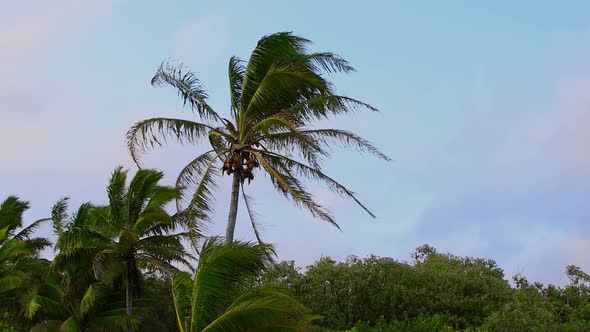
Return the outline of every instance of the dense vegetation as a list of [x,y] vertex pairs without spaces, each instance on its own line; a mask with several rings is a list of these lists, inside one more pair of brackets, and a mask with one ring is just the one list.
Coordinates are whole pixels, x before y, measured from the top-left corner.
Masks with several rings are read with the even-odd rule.
[[[417,249],[410,264],[376,256],[362,259],[352,256],[342,263],[325,257],[303,270],[291,262],[276,262],[273,247],[262,242],[244,184],[253,180],[256,172],[266,174],[277,191],[318,218],[338,226],[332,214],[304,188],[302,180],[315,180],[354,202],[373,217],[372,213],[350,190],[323,172],[320,162],[336,146],[351,147],[390,160],[369,142],[349,131],[311,127],[319,120],[363,109],[376,111],[371,105],[337,94],[324,74],[354,70],[345,60],[329,52],[307,53],[308,40],[284,32],[262,37],[247,63],[233,56],[228,64],[231,110],[227,119],[208,105],[207,95],[196,76],[179,65],[162,64],[151,83],[166,84],[176,88],[184,104],[196,114],[198,121],[163,118],[146,119],[133,126],[126,137],[131,155],[139,166],[139,154],[172,138],[182,143],[208,143],[210,148],[183,168],[174,187],[162,185],[163,173],[150,169],[140,169],[130,178],[127,171],[116,167],[107,185],[105,206],[87,203],[68,213],[68,199],[59,200],[47,217],[25,226],[23,215],[30,205],[14,195],[3,199],[0,210],[0,331],[295,331],[312,330],[401,331],[475,330],[490,331],[590,331],[590,277],[573,265],[566,269],[572,283],[563,288],[532,283],[517,275],[512,286],[493,260],[445,255],[426,245]],[[233,176],[226,237],[203,236],[203,222],[210,220],[216,176],[225,174]],[[257,244],[233,240],[240,192],[257,239]],[[42,223],[51,223],[55,242],[33,234]],[[40,258],[40,252],[52,246],[56,255],[50,260]]]
[[509,331],[590,331],[590,277],[575,266],[570,266],[565,270],[571,282],[566,287],[544,286],[538,283],[531,283],[521,276],[514,276],[512,286],[504,277],[504,273],[493,260],[458,256],[438,253],[433,247],[421,246],[413,253],[414,260],[410,263],[400,262],[393,259],[373,256],[362,259],[351,255],[345,262],[336,262],[326,256],[302,271],[291,262],[282,262],[264,273],[258,280],[260,285],[273,285],[286,289],[314,312],[324,317],[318,324],[329,329],[349,329],[356,326],[356,331],[429,331],[450,330]]

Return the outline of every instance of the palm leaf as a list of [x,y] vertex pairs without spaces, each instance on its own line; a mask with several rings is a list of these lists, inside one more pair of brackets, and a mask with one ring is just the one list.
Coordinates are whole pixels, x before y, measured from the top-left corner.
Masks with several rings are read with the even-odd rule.
[[272,164],[289,172],[292,170],[297,174],[305,177],[323,182],[333,191],[343,196],[351,199],[371,216],[375,219],[375,215],[361,202],[357,199],[354,193],[349,189],[324,173],[320,170],[309,166],[287,157],[267,151],[257,151],[260,153]]
[[242,126],[246,124],[245,120],[256,119],[262,119],[273,115],[284,109],[289,108],[298,103],[302,98],[307,99],[311,98],[317,95],[330,93],[329,87],[327,83],[321,76],[305,67],[292,62],[285,61],[281,61],[270,66],[266,74],[258,86],[247,107],[243,112]]
[[319,52],[303,56],[297,61],[301,63],[305,63],[312,66],[312,71],[317,72],[324,71],[330,73],[339,72],[348,73],[355,70],[348,61],[337,55],[333,53],[329,52]]
[[19,231],[17,234],[15,234],[13,238],[20,240],[24,240],[28,238],[32,233],[40,227],[42,223],[51,220],[50,218],[44,218],[34,222],[28,226]]
[[230,331],[251,331],[270,330],[275,331],[279,330],[283,331],[287,330],[304,331],[308,322],[309,310],[285,293],[271,289],[255,289],[246,292],[234,301],[228,309],[220,316],[203,330],[203,332]]
[[240,102],[240,112],[244,112],[248,107],[252,98],[268,71],[271,65],[279,60],[289,59],[295,59],[301,57],[301,53],[305,53],[305,46],[311,42],[309,40],[296,36],[289,32],[283,32],[265,36],[261,38],[251,55],[247,65],[242,86],[242,92]]
[[366,152],[386,161],[390,161],[391,159],[374,146],[368,141],[353,133],[348,131],[335,129],[317,129],[313,130],[306,130],[300,131],[304,134],[314,138],[315,140],[320,142],[320,145],[329,146],[339,145],[345,148],[352,147],[362,152]]
[[210,130],[216,130],[212,127],[202,123],[187,120],[164,118],[150,118],[137,123],[127,132],[127,139],[128,149],[135,163],[140,165],[140,154],[144,153],[156,146],[163,146],[167,144],[167,137],[172,137],[182,144],[189,143],[194,144],[198,143],[202,139],[207,137]]
[[[187,206],[189,217],[194,216],[209,220],[209,215],[213,210],[212,204],[213,202],[213,197],[212,193],[216,186],[212,173],[215,161],[222,156],[213,153],[213,151],[209,151],[202,154],[185,166],[179,175],[176,184],[177,188],[182,188],[183,192],[188,188],[194,188],[192,197]],[[182,210],[180,201],[177,201],[177,209]],[[182,196],[184,197],[184,192]]]
[[343,96],[330,94],[321,94],[302,101],[282,111],[280,114],[286,114],[298,120],[298,125],[303,125],[314,120],[324,119],[331,115],[337,115],[356,112],[363,110],[378,111],[378,109],[368,104],[355,99]]
[[259,230],[258,232],[257,221],[257,215],[253,208],[252,198],[245,193],[242,186],[242,194],[251,224],[257,240],[260,245],[264,245],[264,241],[263,243]]
[[305,142],[310,148],[321,154],[322,152],[321,148],[314,142],[312,138],[300,132],[298,128],[297,128],[285,118],[280,116],[271,116],[259,122],[251,128],[245,136],[242,141],[247,142],[249,138],[255,135],[258,136],[271,135],[273,133],[286,131],[293,135],[293,137]]
[[64,230],[67,217],[67,211],[69,198],[65,197],[56,202],[52,208],[52,214],[51,219],[54,232],[55,235],[60,236]]
[[216,318],[222,308],[234,298],[243,287],[265,267],[267,254],[274,253],[272,247],[256,245],[237,241],[230,244],[222,245],[222,239],[214,237],[205,242],[202,249],[193,287],[193,296],[191,306],[191,331],[200,331]]
[[170,62],[166,62],[161,64],[151,82],[155,86],[159,86],[166,83],[176,88],[185,106],[189,105],[193,111],[194,109],[200,117],[206,120],[215,119],[220,119],[219,115],[207,104],[206,100],[208,97],[199,80],[191,71],[184,71],[184,66],[181,64],[175,64]]
[[0,277],[0,293],[8,292],[8,291],[21,287],[22,283],[22,275],[20,276],[16,273],[13,272],[13,275],[3,276],[5,277]]
[[319,218],[328,222],[340,229],[330,212],[319,204],[315,202],[311,194],[306,191],[301,184],[299,180],[291,176],[281,173],[276,169],[256,151],[252,150],[247,150],[256,156],[268,173],[270,175],[271,181],[275,187],[287,197],[291,198],[296,205],[306,208],[313,216]]
[[234,56],[232,56],[229,61],[228,72],[230,86],[231,106],[234,118],[237,119],[238,115],[241,94],[245,71],[244,62],[238,58]]
[[172,295],[178,327],[180,332],[190,332],[190,317],[192,293],[192,281],[190,275],[185,272],[178,272],[173,275],[172,282]]

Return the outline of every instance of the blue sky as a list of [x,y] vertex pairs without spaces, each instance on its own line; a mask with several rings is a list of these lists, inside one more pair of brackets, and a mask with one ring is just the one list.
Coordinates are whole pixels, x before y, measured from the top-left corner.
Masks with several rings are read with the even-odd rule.
[[[200,77],[210,93],[212,106],[227,113],[229,103],[226,67],[232,54],[246,59],[260,36],[287,29],[314,41],[313,49],[339,53],[358,69],[352,75],[332,77],[338,91],[378,106],[380,113],[367,113],[326,121],[319,125],[349,129],[369,139],[395,160],[389,164],[351,151],[340,151],[324,165],[330,174],[350,186],[379,217],[374,221],[350,203],[318,187],[314,194],[334,210],[343,231],[317,221],[274,194],[269,184],[256,180],[247,190],[255,196],[265,239],[278,245],[280,257],[305,265],[326,254],[340,260],[350,254],[362,256],[373,254],[407,260],[414,248],[427,242],[442,251],[496,259],[508,277],[518,272],[543,282],[564,283],[564,266],[574,263],[590,271],[590,208],[587,203],[590,192],[590,154],[587,143],[590,139],[590,31],[589,2],[497,1],[476,4],[472,1],[408,1],[338,2],[298,1],[298,8],[278,1],[229,1],[225,2],[92,0],[83,2],[59,0],[53,1],[4,1],[0,15],[0,198],[14,193],[31,202],[32,208],[26,216],[30,221],[47,215],[52,204],[62,196],[71,196],[73,208],[86,201],[105,203],[105,187],[110,173],[118,164],[134,169],[123,142],[126,130],[136,121],[153,116],[190,118],[171,89],[150,87],[149,82],[160,62],[169,58],[181,60]],[[181,167],[202,148],[173,146],[146,155],[145,166],[164,170],[171,185]],[[217,193],[215,222],[209,231],[222,234],[226,217],[229,181],[225,179]],[[236,237],[254,239],[244,212],[240,211]]]

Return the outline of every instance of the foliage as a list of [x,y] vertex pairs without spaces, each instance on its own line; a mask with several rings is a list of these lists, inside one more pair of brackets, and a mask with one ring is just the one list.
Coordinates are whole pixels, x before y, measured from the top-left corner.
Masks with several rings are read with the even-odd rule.
[[503,271],[491,260],[442,254],[428,246],[422,246],[412,255],[414,260],[410,263],[372,256],[362,259],[352,256],[342,263],[325,257],[303,270],[296,267],[293,262],[280,262],[257,279],[258,285],[270,285],[288,290],[315,313],[322,315],[321,327],[336,330],[347,330],[355,327],[356,331],[435,331],[446,330],[521,331],[527,328],[531,331],[547,330],[564,331],[584,331],[590,329],[590,296],[587,275],[577,267],[568,267],[567,272],[572,283],[564,288],[531,284],[520,276],[515,279],[516,288],[512,288],[504,278]]

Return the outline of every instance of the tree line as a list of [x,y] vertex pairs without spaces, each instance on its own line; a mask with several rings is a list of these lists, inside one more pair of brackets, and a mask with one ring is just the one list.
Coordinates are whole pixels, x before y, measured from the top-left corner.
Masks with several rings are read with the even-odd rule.
[[261,274],[257,285],[278,287],[286,290],[315,313],[323,317],[317,324],[328,330],[342,330],[386,332],[393,331],[590,331],[590,276],[574,265],[565,268],[570,283],[563,287],[531,282],[521,275],[513,276],[511,282],[505,279],[504,271],[491,259],[460,257],[446,253],[440,253],[432,246],[422,245],[412,255],[413,259],[409,262],[401,262],[391,258],[370,256],[365,258],[351,256],[341,263],[324,257],[304,269],[296,267],[293,261],[282,262]]

